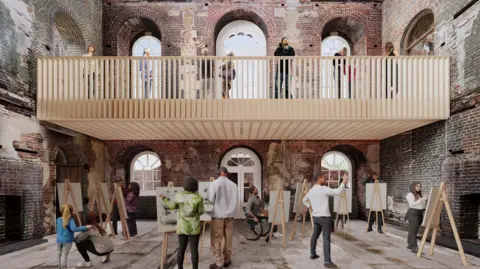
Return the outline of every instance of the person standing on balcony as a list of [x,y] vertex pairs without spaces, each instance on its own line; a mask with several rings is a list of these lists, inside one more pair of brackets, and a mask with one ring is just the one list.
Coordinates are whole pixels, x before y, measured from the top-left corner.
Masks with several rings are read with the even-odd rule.
[[151,93],[152,85],[152,70],[149,61],[150,61],[149,56],[150,58],[150,50],[149,48],[145,48],[143,54],[144,59],[140,60],[140,72],[144,72],[143,76],[145,81],[144,82],[144,98],[148,99]]
[[[213,205],[211,225],[211,245],[212,251],[215,257],[215,263],[211,264],[209,268],[212,269],[221,269],[230,266],[233,243],[232,239],[233,235],[233,218],[236,216],[238,207],[238,186],[228,178],[228,170],[224,167],[219,168],[219,177],[209,185],[208,195],[208,199]],[[221,246],[225,236],[225,243],[223,252]]]
[[[232,86],[232,82],[235,78],[236,77],[236,73],[233,61],[232,60],[227,58],[225,61],[223,61],[220,67],[220,78],[222,78],[222,98],[225,99],[229,99],[229,92]],[[228,51],[226,55],[226,56],[230,58],[235,56],[233,52],[229,51]]]
[[[334,59],[333,61],[333,65],[337,67],[334,71],[334,77],[337,81],[338,93],[338,99],[342,98],[342,73],[348,76],[348,92],[349,100],[351,97],[351,68],[350,64],[347,68],[346,61],[346,59],[343,60],[343,72],[342,69],[342,65],[339,60]],[[333,55],[336,57],[343,57],[347,56],[347,49],[346,47],[342,47],[342,49],[338,52]],[[336,78],[337,77],[336,73],[338,70],[338,78]]]
[[421,186],[420,182],[413,181],[410,186],[410,192],[407,194],[406,199],[409,205],[409,208],[407,212],[406,217],[409,223],[408,241],[407,249],[411,249],[411,251],[415,253],[418,252],[417,239],[417,234],[420,226],[423,220],[424,211],[426,206],[425,202],[427,198],[422,196]]
[[[92,78],[93,87],[92,88],[92,96],[95,96],[95,85],[96,81],[95,76],[95,62],[93,61],[91,66],[90,61],[86,61],[86,67],[84,67],[84,72],[88,74],[87,77],[88,77],[87,86],[87,95],[90,100],[90,79]],[[87,48],[87,53],[82,55],[84,57],[92,57],[94,54],[95,50],[95,46],[91,43]],[[93,68],[89,71],[90,66]]]
[[[393,61],[394,60],[388,60],[385,68],[387,68],[385,74],[387,74],[387,71],[389,67],[390,69],[390,83],[388,83],[388,79],[386,78],[385,77],[386,85],[386,98],[393,98],[393,93],[394,89],[397,93],[398,91],[398,64],[394,66]],[[385,55],[389,57],[398,57],[399,55],[397,51],[396,51],[392,42],[387,42],[385,45]],[[394,83],[394,71],[396,74],[396,80],[394,85]]]
[[[201,62],[201,68],[200,72],[202,80],[202,82],[200,88],[202,92],[200,96],[202,96],[203,99],[206,98],[210,99],[214,97],[215,93],[213,85],[213,79],[214,61],[209,59],[202,59]],[[209,51],[206,47],[202,49],[202,56],[207,57]]]
[[[284,83],[285,91],[285,99],[290,99],[291,97],[289,90],[289,65],[290,59],[281,59],[279,66],[276,67],[275,84],[275,99],[279,99],[279,87],[281,90],[282,83]],[[294,48],[290,46],[287,38],[283,37],[280,42],[278,47],[274,53],[274,56],[282,57],[291,56],[295,56],[295,52]]]
[[[370,177],[369,177],[362,183],[365,187],[367,183],[376,183],[374,182],[378,180],[380,183],[380,180],[378,175],[376,172],[372,172]],[[372,227],[375,222],[376,218],[376,214],[374,213],[370,213],[368,209],[366,209],[366,213],[368,211],[370,215],[370,220],[367,232],[369,232],[373,231]],[[378,225],[378,233],[383,234],[382,228],[383,224],[383,218],[381,217],[379,217],[377,225]],[[366,190],[364,193],[364,201],[366,201]],[[368,221],[368,217],[367,215],[367,219]]]
[[339,268],[331,260],[330,250],[331,246],[330,237],[333,226],[333,222],[329,208],[329,196],[338,196],[344,190],[344,186],[348,183],[348,176],[344,181],[337,189],[332,189],[326,186],[325,187],[326,180],[322,173],[315,175],[316,184],[306,195],[303,200],[303,204],[311,210],[314,224],[314,231],[311,238],[310,247],[310,258],[313,260],[320,257],[316,254],[316,247],[318,238],[323,231],[323,241],[324,263],[324,268]]

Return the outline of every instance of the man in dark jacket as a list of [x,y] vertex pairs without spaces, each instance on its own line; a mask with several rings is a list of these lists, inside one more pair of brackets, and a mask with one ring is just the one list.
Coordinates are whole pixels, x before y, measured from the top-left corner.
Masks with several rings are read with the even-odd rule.
[[[280,61],[280,65],[276,67],[275,86],[275,99],[279,99],[279,89],[284,81],[285,87],[285,99],[290,99],[291,97],[289,90],[289,60],[284,59]],[[274,53],[274,56],[284,57],[289,56],[295,56],[295,51],[293,47],[289,46],[288,39],[285,37],[283,37],[278,47]]]
[[[365,187],[367,183],[375,183],[376,179],[377,180],[380,182],[379,177],[377,173],[374,172],[362,183]],[[376,214],[374,213],[372,213],[370,217],[370,220],[367,232],[369,232],[373,231],[372,226],[375,222],[376,218]],[[382,234],[383,234],[382,228],[383,224],[383,218],[379,217],[378,224],[378,232]],[[366,202],[366,191],[364,192],[365,200]],[[370,215],[370,212],[367,208],[366,210]],[[368,217],[367,215],[367,219],[368,221]]]

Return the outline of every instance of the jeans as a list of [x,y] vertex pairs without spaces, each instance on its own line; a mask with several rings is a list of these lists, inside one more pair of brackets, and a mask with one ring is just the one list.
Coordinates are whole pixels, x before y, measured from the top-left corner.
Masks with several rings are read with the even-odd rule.
[[[211,248],[215,258],[215,262],[219,267],[223,267],[223,264],[227,263],[231,261],[232,250],[233,246],[233,219],[212,219],[211,224]],[[225,237],[225,243],[223,253],[221,248],[222,242]]]
[[178,269],[183,269],[184,259],[185,252],[187,247],[187,243],[191,244],[190,245],[191,255],[192,269],[198,269],[199,257],[199,246],[200,234],[196,235],[189,235],[179,234],[178,236],[179,244],[179,248],[177,254],[177,261]]
[[[369,210],[370,217],[370,221],[369,224],[370,228],[375,222],[377,213],[375,212],[371,212],[371,214]],[[378,212],[379,218],[377,225],[378,225],[378,229],[382,229],[381,228],[383,225],[383,219],[380,212]],[[368,219],[368,216],[367,217]]]
[[328,264],[331,263],[330,250],[330,238],[332,226],[332,217],[313,217],[314,225],[314,231],[311,238],[310,254],[313,256],[316,255],[316,249],[317,241],[323,230],[323,242],[324,260],[324,264]]
[[58,268],[63,269],[67,268],[67,260],[69,252],[72,246],[72,243],[57,243],[58,260],[58,264],[59,264]]
[[95,248],[94,243],[90,240],[88,239],[76,244],[76,247],[79,252],[85,261],[86,262],[90,262],[90,259],[88,253],[89,252],[98,256],[103,256],[107,255],[111,253],[111,251],[106,253],[99,253]]
[[[283,72],[277,72],[275,76],[275,99],[278,99],[282,92],[281,89],[282,84],[284,81],[285,87],[285,99],[291,99],[291,96],[289,92],[289,74],[287,73],[284,74]],[[279,93],[279,89],[280,87],[280,91]],[[285,74],[285,78],[284,76]]]
[[407,219],[409,223],[408,241],[408,248],[418,248],[417,243],[417,234],[420,226],[423,220],[423,210],[422,210],[410,208],[407,212]]
[[136,215],[136,213],[134,212],[127,212],[128,217],[127,222],[128,229],[131,237],[137,235]]

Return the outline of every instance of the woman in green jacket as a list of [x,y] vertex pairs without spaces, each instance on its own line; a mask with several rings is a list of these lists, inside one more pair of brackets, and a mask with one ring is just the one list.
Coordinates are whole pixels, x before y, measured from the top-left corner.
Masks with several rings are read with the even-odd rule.
[[187,177],[184,181],[184,191],[176,194],[172,201],[162,195],[160,197],[171,210],[178,209],[177,220],[177,232],[179,240],[179,248],[177,254],[177,261],[178,269],[183,269],[184,257],[188,242],[190,244],[192,265],[192,269],[198,269],[199,255],[198,249],[200,236],[200,217],[204,212],[204,208],[203,197],[198,194],[198,181],[192,177]]

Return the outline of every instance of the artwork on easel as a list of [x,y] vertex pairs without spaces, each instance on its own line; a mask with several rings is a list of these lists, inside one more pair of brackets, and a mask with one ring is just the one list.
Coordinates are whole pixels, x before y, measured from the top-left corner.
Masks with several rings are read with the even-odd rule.
[[[370,183],[366,184],[366,208],[369,209],[381,209],[386,210],[387,208],[387,183],[378,183],[380,188],[380,193],[381,201],[378,199],[373,199],[373,203],[372,205],[372,200],[374,189],[374,184],[376,183]],[[372,208],[369,207],[372,206]]]
[[[434,206],[433,197],[437,197],[439,194],[440,188],[438,187],[432,187],[428,197],[427,204],[425,210],[422,226],[426,226],[426,221],[427,223],[428,216],[430,216],[435,209]],[[435,226],[439,224],[438,223],[434,223],[431,225]],[[436,220],[434,219],[433,221],[435,222]]]
[[[277,203],[277,195],[278,197],[277,191],[271,191],[270,194],[270,198],[268,210],[269,218],[268,217],[268,222],[273,223],[271,222],[280,223],[282,222],[280,211],[277,211],[276,218],[275,216],[275,221],[273,221],[275,210],[275,206]],[[283,211],[284,209],[285,222],[288,222],[290,215],[289,216],[290,210],[290,191],[283,191],[284,205]]]
[[[83,211],[83,203],[81,185],[80,183],[70,183],[73,192],[75,197],[75,204],[77,208],[78,211]],[[64,200],[65,196],[65,183],[57,183],[58,197],[59,201],[59,205],[69,204],[73,206],[74,202],[72,196],[67,196],[67,201]]]
[[[303,181],[302,183],[297,183],[296,188],[294,203],[293,212],[294,213],[302,214],[305,210],[303,208],[304,206],[302,200],[304,196],[303,190],[304,186],[304,185]],[[311,183],[306,183],[306,187],[307,191],[311,189]]]
[[[352,189],[350,188],[345,188],[344,190],[347,200],[348,209],[348,213],[352,213]],[[334,208],[333,206],[334,212],[338,213],[339,208],[340,209],[339,204],[340,206],[340,200],[341,196],[339,194],[338,196],[334,196]],[[341,209],[342,213],[340,214],[343,214],[344,210],[343,211],[344,206],[342,203],[342,207]],[[368,198],[368,193],[367,196]]]
[[114,208],[112,207],[116,200],[118,209],[123,232],[126,239],[129,240],[131,239],[130,235],[126,221],[128,215],[127,214],[125,202],[122,189],[117,183],[114,183],[114,188],[111,199],[110,204],[110,208]]
[[160,197],[160,195],[163,195],[171,201],[175,197],[176,193],[183,191],[183,187],[157,187],[156,190],[157,212],[158,232],[171,232],[176,230],[178,209],[173,210],[169,209],[167,205],[163,201]]
[[213,210],[213,205],[208,199],[208,190],[211,182],[199,182],[199,191],[198,189],[199,194],[203,197],[204,209],[205,213],[200,216],[200,221],[211,221],[211,214]]

